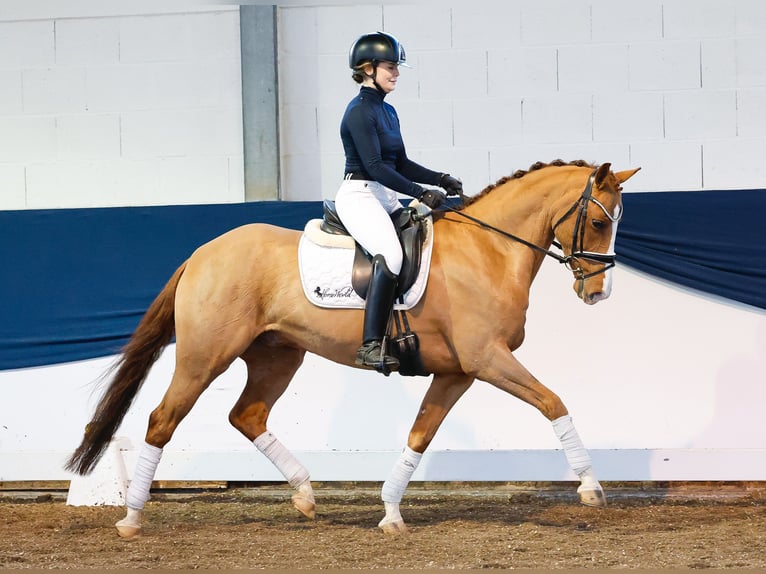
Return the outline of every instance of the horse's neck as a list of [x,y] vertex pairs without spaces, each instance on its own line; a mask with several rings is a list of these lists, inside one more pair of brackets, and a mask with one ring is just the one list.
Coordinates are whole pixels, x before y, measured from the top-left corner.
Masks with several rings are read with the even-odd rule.
[[[494,190],[486,197],[465,209],[466,213],[504,232],[522,239],[543,249],[548,249],[553,241],[551,200],[554,189],[539,185],[531,189],[520,181],[514,181]],[[494,241],[506,244],[501,249],[506,253],[509,260],[506,265],[531,271],[530,282],[542,261],[543,253],[499,233],[491,231]]]

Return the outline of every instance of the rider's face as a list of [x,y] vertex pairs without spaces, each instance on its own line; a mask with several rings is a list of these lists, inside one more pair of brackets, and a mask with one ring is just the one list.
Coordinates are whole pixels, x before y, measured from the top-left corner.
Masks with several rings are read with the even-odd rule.
[[[377,68],[376,80],[381,89],[386,93],[393,91],[396,87],[396,83],[400,74],[398,65],[392,62],[383,61],[383,62],[378,63]],[[372,74],[372,65],[367,65],[370,67],[364,71],[370,75]],[[373,85],[371,79],[369,84]]]

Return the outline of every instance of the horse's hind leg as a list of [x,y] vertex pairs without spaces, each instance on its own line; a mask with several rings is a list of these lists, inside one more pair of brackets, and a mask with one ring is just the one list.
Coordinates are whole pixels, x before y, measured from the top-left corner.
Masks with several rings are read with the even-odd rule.
[[452,407],[472,384],[474,378],[464,375],[435,375],[431,384],[422,402],[415,421],[410,431],[407,444],[382,488],[381,495],[385,509],[385,515],[378,525],[386,534],[394,534],[408,531],[400,512],[400,503],[411,478],[419,463],[423,453],[432,441],[439,427]]
[[140,449],[134,473],[130,482],[126,498],[127,513],[125,518],[115,524],[119,535],[124,538],[133,538],[141,533],[142,510],[150,497],[150,490],[164,447],[170,440],[176,428],[194,405],[199,397],[212,381],[228,367],[231,361],[205,362],[200,358],[195,360],[180,357],[177,348],[176,367],[170,385],[158,407],[150,414],[148,428],[144,443]]
[[230,413],[229,418],[231,424],[253,443],[279,470],[291,486],[297,490],[292,499],[294,507],[308,518],[315,519],[315,502],[308,471],[267,428],[267,421],[274,404],[283,394],[303,360],[305,354],[305,350],[281,346],[270,346],[257,342],[243,355],[248,371],[247,383],[240,397]]

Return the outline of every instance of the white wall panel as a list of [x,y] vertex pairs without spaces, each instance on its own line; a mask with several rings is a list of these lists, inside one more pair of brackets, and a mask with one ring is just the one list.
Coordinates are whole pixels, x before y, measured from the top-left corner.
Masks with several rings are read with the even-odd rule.
[[50,66],[55,63],[54,26],[53,21],[31,22],[8,22],[0,21],[0,69],[23,69],[29,67],[37,67]]
[[736,40],[736,54],[737,84],[740,87],[766,86],[766,66],[763,65],[763,59],[762,55],[766,52],[766,37],[762,35],[759,37],[749,37]]
[[523,99],[522,110],[522,124],[525,141],[532,143],[551,143],[556,142],[567,143],[592,140],[592,96],[588,94],[577,94],[567,95],[561,94],[553,96],[537,96]]
[[557,51],[554,47],[541,47],[489,50],[487,58],[488,64],[488,93],[491,98],[506,97],[516,97],[555,93],[558,85]]
[[22,96],[22,72],[14,70],[0,70],[0,117],[8,115],[14,115],[19,114],[23,111]]
[[736,137],[737,133],[737,124],[736,95],[733,90],[719,91],[699,91],[668,92],[664,95],[665,105],[665,134],[668,140],[689,139],[714,140],[718,138]]
[[25,176],[24,167],[22,164],[0,163],[0,204],[5,209],[11,210],[24,209],[26,201]]
[[640,183],[642,191],[663,190],[661,191],[696,190],[703,186],[702,171],[702,145],[698,142],[678,142],[662,141],[660,142],[639,142],[630,144],[630,158],[631,166],[642,167]]
[[629,48],[629,59],[630,75],[629,86],[631,90],[659,90],[692,89],[699,88],[701,84],[700,73],[700,43],[696,41],[678,41],[657,43],[631,44]]
[[735,140],[722,140],[706,143],[704,150],[704,176],[706,185],[712,189],[734,189],[763,188],[766,180],[766,138],[761,136],[753,138],[739,138]]
[[499,2],[493,5],[491,9],[478,9],[477,5],[471,2],[462,2],[454,3],[452,7],[452,47],[456,49],[480,49],[485,50],[506,49],[510,46],[519,46],[521,42],[521,10],[518,2]]
[[736,40],[730,39],[708,39],[702,41],[702,68],[701,72],[703,89],[723,89],[737,86],[737,68],[736,61],[737,57]]
[[657,141],[662,140],[664,133],[663,100],[662,94],[657,92],[633,92],[618,94],[608,92],[595,94],[593,103],[594,141],[624,141],[629,133],[631,141],[653,140]]
[[120,58],[120,32],[119,21],[115,19],[98,18],[94,19],[63,19],[56,22],[56,65],[95,65],[116,64]]
[[573,2],[566,0],[548,0],[541,2],[527,0],[522,2],[521,23],[521,40],[523,45],[536,45],[543,44],[560,45],[585,43],[591,41],[591,12],[589,2]]
[[591,45],[564,46],[558,49],[558,89],[562,92],[610,93],[615,92],[624,95],[628,88],[628,45],[600,45]]
[[671,0],[663,3],[663,31],[665,39],[680,39],[692,37],[706,38],[711,37],[728,37],[736,34],[736,7],[729,2],[722,2],[718,0]]
[[746,138],[762,136],[766,136],[766,89],[742,89],[737,92],[737,135]]
[[58,117],[56,121],[57,155],[60,160],[69,160],[103,158],[115,159],[120,157],[120,119],[118,114],[72,114]]
[[23,84],[23,104],[24,112],[28,114],[45,114],[85,112],[87,108],[86,99],[86,72],[84,68],[73,67],[37,69],[24,71],[22,80]]
[[592,0],[592,40],[596,42],[619,43],[631,42],[658,41],[662,38],[663,28],[663,3],[659,0],[644,0],[639,3],[632,0]]

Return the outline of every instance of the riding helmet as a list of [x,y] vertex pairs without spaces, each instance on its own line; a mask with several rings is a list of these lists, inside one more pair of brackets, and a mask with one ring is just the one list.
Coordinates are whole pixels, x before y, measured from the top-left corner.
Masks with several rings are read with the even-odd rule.
[[380,61],[392,62],[398,65],[407,67],[405,49],[400,42],[392,35],[378,31],[379,32],[362,35],[352,44],[349,54],[349,67],[353,69],[366,62],[371,62],[374,64]]

